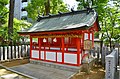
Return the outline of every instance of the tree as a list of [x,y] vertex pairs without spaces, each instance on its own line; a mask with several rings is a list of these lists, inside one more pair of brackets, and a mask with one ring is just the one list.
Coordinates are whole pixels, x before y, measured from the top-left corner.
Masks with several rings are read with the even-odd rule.
[[[20,42],[21,37],[17,32],[23,29],[29,28],[31,25],[32,24],[22,20],[17,20],[15,17],[13,21],[13,27],[14,25],[13,29],[13,33],[11,38],[14,40],[12,40],[14,44],[18,42]],[[0,44],[4,44],[5,43],[6,45],[7,41],[9,44],[8,37],[8,22],[6,22],[6,23],[1,26],[3,27],[0,27]]]
[[62,0],[31,0],[31,1],[26,8],[26,9],[28,13],[28,17],[34,19],[32,20],[36,20],[39,12],[39,15],[48,15],[49,13],[54,14],[58,13],[58,11],[60,11],[64,12],[68,11],[66,6],[63,2]]
[[[78,0],[76,1],[80,1],[79,7],[77,8],[82,8],[88,6],[86,7],[91,7],[95,9],[98,13],[99,22],[101,27],[101,31],[99,32],[101,35],[101,40],[105,42],[106,44],[110,46],[111,49],[112,47],[112,43],[116,41],[117,42],[119,42],[120,38],[119,35],[120,37],[120,25],[119,27],[120,23],[120,17],[119,19],[120,14],[120,11],[119,6],[120,8],[119,4],[120,2],[119,0],[113,1],[113,5],[109,4],[111,5],[108,4],[108,0],[93,0],[95,1],[91,0],[92,1],[88,0]],[[98,8],[93,7],[95,6]],[[112,3],[111,1],[110,3]]]
[[106,44],[110,46],[111,49],[113,44],[114,45],[115,42],[120,42],[120,36],[119,38],[120,34],[120,17],[119,19],[120,14],[120,10],[118,6],[120,5],[117,5],[117,2],[114,2],[112,6],[110,5],[106,6],[105,9],[105,13],[104,11],[105,16],[103,18],[102,24],[103,23],[101,26],[103,26],[100,28],[102,28],[101,32],[103,33],[103,37],[102,38],[105,42]]
[[[8,22],[10,23],[11,20],[8,21],[8,16],[9,11],[6,6],[8,4],[8,0],[0,0],[0,44],[9,44],[10,43],[8,39],[9,39],[9,37],[14,40],[11,41],[14,43],[15,43],[20,41],[21,37],[22,36],[19,36],[17,32],[23,29],[27,28],[31,26],[31,23],[29,23],[25,21],[21,20],[17,20],[16,18],[12,18],[13,20],[13,22],[12,27],[13,25],[12,29],[12,33],[10,37],[8,33]],[[14,8],[13,7],[15,6],[12,6],[13,10]],[[13,1],[15,0],[10,0]],[[11,32],[11,29],[9,29],[10,30]],[[10,15],[11,17],[11,14]]]
[[48,15],[50,12],[50,0],[45,0],[44,4],[45,8],[45,15]]
[[7,16],[8,10],[5,6],[8,4],[8,0],[0,0],[0,26],[5,23],[6,23],[7,19]]
[[88,7],[102,7],[106,5],[109,0],[75,0],[79,2],[78,7],[78,9],[82,9]]

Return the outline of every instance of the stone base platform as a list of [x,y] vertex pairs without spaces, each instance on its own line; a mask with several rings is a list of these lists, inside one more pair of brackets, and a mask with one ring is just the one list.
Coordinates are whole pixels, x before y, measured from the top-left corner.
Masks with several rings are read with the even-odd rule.
[[60,64],[49,62],[42,61],[36,60],[34,60],[30,59],[30,63],[22,65],[11,67],[9,68],[20,73],[22,73],[28,75],[35,78],[31,78],[33,79],[69,79],[79,71],[79,72],[84,69],[83,66],[85,65],[78,66],[80,67],[74,66],[72,66]]
[[75,72],[77,72],[81,70],[82,66],[77,66],[79,67],[75,66],[72,66],[66,65],[55,63],[47,62],[43,61],[35,60],[30,59],[30,63],[33,64],[37,64],[42,66],[54,68],[62,70],[70,71]]
[[9,69],[11,69],[20,73],[22,73],[33,77],[35,77],[31,79],[70,79],[73,75],[77,73],[78,72],[75,72],[63,70],[56,68],[52,67],[54,68],[50,67],[44,66],[41,65],[28,63],[28,64],[21,65],[12,67]]

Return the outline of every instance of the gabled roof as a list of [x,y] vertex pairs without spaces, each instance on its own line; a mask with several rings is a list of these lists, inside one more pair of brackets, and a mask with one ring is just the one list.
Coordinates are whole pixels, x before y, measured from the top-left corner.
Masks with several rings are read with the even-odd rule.
[[[56,15],[52,15],[41,17],[39,17],[38,22],[37,22],[30,28],[20,32],[17,33],[21,34],[30,33],[45,32],[58,31],[63,31],[77,29],[87,29],[89,28],[96,22],[97,18],[97,14],[94,10],[90,9],[86,9],[88,10],[74,11],[67,13],[60,13]],[[98,27],[99,29],[99,26]]]

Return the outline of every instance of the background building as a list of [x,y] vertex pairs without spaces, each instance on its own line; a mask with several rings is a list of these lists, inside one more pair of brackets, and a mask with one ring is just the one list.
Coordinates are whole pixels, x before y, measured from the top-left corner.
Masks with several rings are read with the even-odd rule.
[[15,0],[14,14],[14,17],[20,20],[28,20],[27,16],[28,14],[26,10],[25,11],[25,7],[29,6],[28,5],[28,2],[30,2],[30,0]]

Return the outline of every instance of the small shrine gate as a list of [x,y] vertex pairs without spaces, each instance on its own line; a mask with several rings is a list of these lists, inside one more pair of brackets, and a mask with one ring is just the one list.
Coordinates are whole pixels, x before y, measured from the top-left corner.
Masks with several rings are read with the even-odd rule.
[[93,47],[94,47],[94,32],[100,30],[98,22],[98,19],[97,14],[94,10],[90,9],[86,9],[88,10],[74,11],[66,13],[60,13],[56,15],[52,15],[44,16],[38,18],[38,22],[36,23],[30,28],[26,30],[19,32],[17,32],[21,35],[29,35],[30,37],[30,59],[40,61],[52,62],[61,64],[65,64],[75,66],[80,66],[82,63],[82,61],[87,54],[88,56],[87,48],[89,49]]

